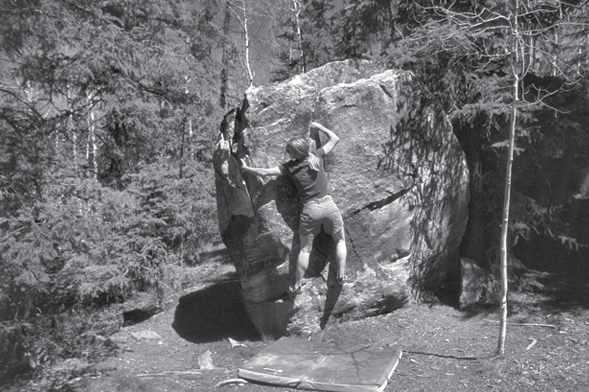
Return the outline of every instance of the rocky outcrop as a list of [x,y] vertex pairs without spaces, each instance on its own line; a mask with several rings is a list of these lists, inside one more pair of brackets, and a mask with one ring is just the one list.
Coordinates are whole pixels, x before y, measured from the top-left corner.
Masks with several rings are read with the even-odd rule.
[[466,258],[461,258],[461,287],[459,301],[459,309],[465,311],[475,311],[482,307],[489,307],[499,305],[500,283],[491,272],[484,269],[473,260]]
[[[226,115],[215,151],[215,163],[220,232],[238,272],[249,314],[261,334],[281,335],[287,332],[305,332],[324,325],[335,318],[356,318],[391,311],[413,294],[442,289],[453,276],[459,285],[460,270],[459,247],[467,221],[468,189],[468,171],[463,153],[444,114],[431,111],[420,104],[420,97],[413,93],[411,75],[400,71],[380,69],[369,62],[345,61],[332,63],[278,84],[248,89],[242,107]],[[302,207],[290,180],[281,176],[264,180],[240,173],[238,159],[245,158],[252,166],[273,167],[285,160],[284,145],[291,137],[305,135],[314,140],[317,148],[324,142],[321,135],[308,131],[310,121],[316,121],[333,130],[341,140],[326,160],[326,168],[332,184],[332,196],[340,208],[345,222],[348,252],[347,281],[340,293],[331,265],[334,245],[330,237],[322,233],[315,239],[304,292],[294,301],[285,295],[285,289],[294,280],[294,268],[299,248],[298,219]]]

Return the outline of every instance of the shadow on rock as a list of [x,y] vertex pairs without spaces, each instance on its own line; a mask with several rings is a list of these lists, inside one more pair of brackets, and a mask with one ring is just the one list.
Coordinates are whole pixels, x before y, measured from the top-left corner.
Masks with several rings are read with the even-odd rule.
[[239,281],[222,281],[206,288],[186,295],[180,298],[176,309],[172,327],[182,338],[193,343],[203,343],[216,341],[230,337],[237,340],[259,340],[260,338],[248,317],[241,296],[241,287]]

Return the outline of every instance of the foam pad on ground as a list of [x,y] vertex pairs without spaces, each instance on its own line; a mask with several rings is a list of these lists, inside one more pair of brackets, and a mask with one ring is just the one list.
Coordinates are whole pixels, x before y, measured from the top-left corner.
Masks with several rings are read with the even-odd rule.
[[265,384],[302,389],[326,391],[382,391],[386,386],[400,360],[402,353],[401,349],[396,346],[375,347],[364,344],[339,344],[310,341],[298,338],[284,337],[272,343],[264,350],[238,368],[238,375],[245,379]]

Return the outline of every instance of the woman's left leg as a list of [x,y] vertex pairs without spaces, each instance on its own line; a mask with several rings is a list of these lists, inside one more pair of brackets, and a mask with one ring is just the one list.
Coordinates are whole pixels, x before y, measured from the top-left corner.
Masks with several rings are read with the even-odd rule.
[[308,268],[310,255],[312,247],[313,234],[304,235],[306,234],[299,234],[300,242],[300,250],[298,255],[297,264],[297,268],[295,274],[295,282],[294,289],[298,291],[301,287],[301,283]]
[[337,264],[336,268],[334,268],[338,282],[343,283],[345,275],[347,252],[344,223],[340,212],[333,199],[329,198],[323,205],[324,218],[321,222],[326,233],[330,234],[335,244],[335,256]]
[[337,271],[336,277],[339,282],[343,282],[345,275],[345,271],[347,255],[347,249],[345,239],[345,234],[343,226],[337,233],[330,234],[336,245],[335,251],[336,255],[337,265]]

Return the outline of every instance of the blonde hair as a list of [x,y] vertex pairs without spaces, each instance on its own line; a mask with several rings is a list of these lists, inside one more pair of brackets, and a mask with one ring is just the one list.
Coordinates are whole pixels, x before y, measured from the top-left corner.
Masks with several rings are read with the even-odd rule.
[[315,171],[319,171],[320,161],[318,156],[310,152],[310,144],[308,139],[304,137],[299,137],[291,139],[287,142],[286,147],[286,152],[292,157],[297,160],[303,159],[308,156],[308,162],[311,169]]

